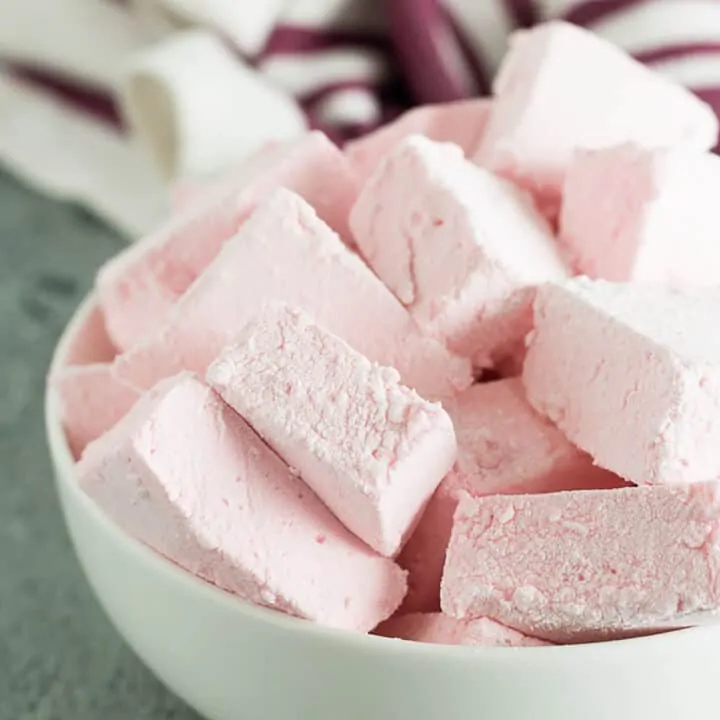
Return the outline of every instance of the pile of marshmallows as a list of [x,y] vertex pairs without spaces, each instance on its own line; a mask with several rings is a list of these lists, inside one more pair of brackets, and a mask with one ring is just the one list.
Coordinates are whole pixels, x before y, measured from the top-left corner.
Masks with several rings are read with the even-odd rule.
[[716,118],[704,103],[583,30],[561,22],[518,33],[494,85],[494,98],[417,109],[341,152],[320,133],[265,148],[212,186],[185,191],[170,222],[102,267],[97,280],[98,315],[115,350],[100,362],[66,366],[52,377],[83,490],[122,528],[186,570],[250,602],[329,626],[437,643],[505,645],[587,642],[683,627],[709,620],[720,608],[720,158],[708,152],[719,136]]

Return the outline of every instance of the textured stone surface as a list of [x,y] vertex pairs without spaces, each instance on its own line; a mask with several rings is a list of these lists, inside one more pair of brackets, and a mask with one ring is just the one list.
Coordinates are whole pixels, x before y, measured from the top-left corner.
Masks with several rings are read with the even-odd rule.
[[42,403],[44,377],[55,341],[80,298],[90,287],[94,270],[123,243],[113,233],[79,209],[40,197],[0,172],[0,720],[193,720],[198,717],[170,694],[147,671],[124,644],[103,615],[82,576],[66,535],[54,490],[43,430]]

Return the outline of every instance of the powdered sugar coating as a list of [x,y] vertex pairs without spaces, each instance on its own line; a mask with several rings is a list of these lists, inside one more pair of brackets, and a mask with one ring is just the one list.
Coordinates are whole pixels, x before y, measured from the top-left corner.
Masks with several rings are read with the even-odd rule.
[[396,555],[423,506],[456,460],[456,443],[451,420],[438,404],[429,403],[401,384],[396,370],[375,365],[337,338],[314,324],[307,315],[283,306],[271,306],[241,331],[235,343],[225,349],[207,371],[208,381],[300,475],[348,528],[383,555]]
[[683,626],[692,622],[696,615],[720,610],[720,487],[715,483],[671,488],[662,486],[539,495],[499,496],[477,499],[465,495],[457,510],[442,583],[442,611],[462,620],[486,616],[531,635],[557,642],[577,642],[613,638]]
[[160,330],[115,361],[120,375],[139,387],[146,388],[163,378],[185,369],[203,374],[221,350],[269,301],[283,302],[309,312],[318,322],[372,360],[399,369],[403,382],[431,400],[450,397],[471,383],[470,364],[449,354],[439,342],[423,336],[402,306],[364,264],[298,195],[280,188],[263,202],[173,309]]
[[627,484],[614,474],[593,465],[592,459],[572,445],[552,423],[534,411],[527,401],[520,378],[512,378],[473,386],[460,395],[448,408],[458,441],[458,460],[454,469],[443,481],[429,503],[416,529],[399,557],[399,564],[409,571],[409,590],[402,610],[427,612],[439,608],[440,583],[455,512],[461,493],[467,492],[476,497],[497,494],[521,494],[622,487]]
[[598,464],[635,483],[688,483],[720,479],[720,450],[716,441],[720,430],[720,336],[716,331],[720,308],[720,288],[676,291],[648,285],[630,285],[578,278],[561,285],[547,285],[539,290],[535,305],[535,326],[524,365],[523,378],[530,404],[557,424],[571,441],[592,455]]
[[405,593],[405,574],[392,562],[377,555],[350,534],[305,485],[210,388],[187,374],[165,380],[148,393],[117,426],[89,447],[77,468],[82,488],[127,532],[190,572],[249,601],[327,625],[366,632],[393,613]]
[[458,146],[433,142],[417,134],[400,143],[364,187],[351,213],[350,224],[361,252],[378,275],[411,312],[424,330],[443,339],[454,352],[473,359],[475,365],[486,367],[514,351],[531,325],[531,304],[535,285],[567,276],[549,228],[528,197],[512,185],[465,160]]

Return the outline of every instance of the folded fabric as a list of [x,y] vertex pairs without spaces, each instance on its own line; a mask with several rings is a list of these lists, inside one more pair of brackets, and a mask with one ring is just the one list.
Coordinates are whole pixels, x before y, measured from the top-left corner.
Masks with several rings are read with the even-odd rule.
[[269,141],[282,141],[302,134],[308,127],[305,117],[297,103],[286,93],[269,83],[255,70],[243,61],[218,37],[206,31],[185,31],[130,60],[120,97],[132,129],[150,153],[163,178],[170,181],[207,176],[223,170],[232,162],[249,154]]
[[129,238],[136,238],[158,224],[169,212],[168,190],[157,178],[147,155],[111,122],[57,98],[54,93],[35,86],[0,68],[0,163],[24,181],[51,196],[64,200],[80,202],[111,224]]
[[710,0],[382,0],[121,0],[4,0],[0,9],[0,163],[43,191],[84,204],[132,238],[144,232],[170,209],[171,186],[221,171],[266,141],[291,137],[310,127],[323,130],[338,144],[372,130],[415,102],[442,102],[487,94],[512,32],[549,19],[564,19],[584,26],[697,93],[720,113],[720,3]]

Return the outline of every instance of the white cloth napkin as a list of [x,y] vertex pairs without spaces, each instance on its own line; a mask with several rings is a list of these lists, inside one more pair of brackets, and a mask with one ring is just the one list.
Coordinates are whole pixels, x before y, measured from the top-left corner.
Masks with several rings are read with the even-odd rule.
[[[380,0],[203,0],[4,0],[0,8],[0,163],[46,193],[85,204],[132,239],[148,230],[169,212],[173,186],[218,173],[268,141],[285,139],[306,131],[310,117],[325,118],[335,126],[376,122],[380,113],[372,93],[362,89],[386,74],[386,58],[331,46],[296,56],[283,47],[283,33],[305,34],[312,45],[320,28],[349,29],[358,34],[375,31]],[[278,25],[277,48],[270,54],[259,54]],[[318,113],[303,112],[298,101],[318,103]],[[83,91],[80,99],[69,98],[68,88]],[[51,89],[50,82],[61,86],[61,93]],[[97,113],[95,105],[110,111]]]
[[4,0],[0,10],[0,59],[7,62],[0,66],[0,162],[25,180],[51,195],[83,203],[130,236],[143,232],[167,211],[167,191],[156,178],[146,154],[138,149],[129,137],[113,125],[60,100],[43,85],[18,79],[6,63],[10,61],[35,68],[52,68],[53,72],[86,86],[89,92],[106,95],[114,91],[124,63],[151,41],[133,17],[117,4],[82,0]]

